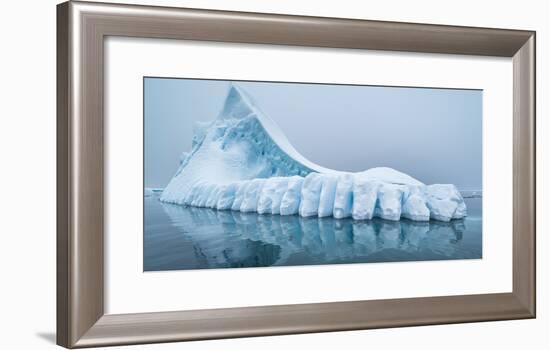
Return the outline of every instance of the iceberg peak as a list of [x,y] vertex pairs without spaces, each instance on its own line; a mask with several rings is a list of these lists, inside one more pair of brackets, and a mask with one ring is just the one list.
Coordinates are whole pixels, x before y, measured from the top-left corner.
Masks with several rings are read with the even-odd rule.
[[247,94],[244,90],[235,83],[231,82],[228,90],[224,104],[222,110],[217,118],[224,119],[241,119],[253,115],[257,115],[258,110],[252,97]]

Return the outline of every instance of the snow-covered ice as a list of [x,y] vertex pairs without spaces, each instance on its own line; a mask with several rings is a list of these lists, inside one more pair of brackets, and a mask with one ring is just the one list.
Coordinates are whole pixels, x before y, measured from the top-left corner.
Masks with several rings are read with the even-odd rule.
[[214,121],[195,124],[191,151],[181,153],[179,169],[161,195],[162,201],[176,204],[272,215],[331,216],[337,219],[351,217],[355,220],[369,220],[375,217],[396,221],[405,218],[416,221],[426,221],[431,220],[446,221],[466,217],[466,206],[460,193],[453,184],[426,185],[408,175],[391,168],[379,167],[355,173],[337,171],[319,166],[304,158],[290,143],[278,126],[260,110],[240,87],[232,85],[228,93],[223,109]]

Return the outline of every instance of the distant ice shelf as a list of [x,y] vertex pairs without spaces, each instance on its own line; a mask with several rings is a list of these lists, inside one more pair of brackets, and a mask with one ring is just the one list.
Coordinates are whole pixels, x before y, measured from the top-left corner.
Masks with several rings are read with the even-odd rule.
[[461,190],[460,192],[463,198],[481,198],[483,197],[483,193],[482,190]]
[[343,172],[325,168],[311,162],[295,150],[278,126],[260,110],[241,88],[233,84],[230,88],[222,111],[213,122],[198,123],[195,127],[191,151],[182,153],[178,170],[162,193],[161,200],[168,203],[263,214],[313,216],[323,217],[332,216],[337,219],[350,217],[356,220],[369,220],[375,217],[396,221],[405,218],[416,221],[426,221],[431,220],[448,221],[465,217],[467,209],[461,194],[453,184],[426,185],[408,175],[390,168],[378,167],[355,173]]

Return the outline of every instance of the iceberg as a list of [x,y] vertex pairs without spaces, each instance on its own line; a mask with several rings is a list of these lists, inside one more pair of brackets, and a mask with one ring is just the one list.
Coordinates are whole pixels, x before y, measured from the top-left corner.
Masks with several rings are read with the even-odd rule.
[[337,219],[370,220],[376,217],[396,222],[402,218],[416,221],[448,221],[465,217],[468,211],[459,190],[453,184],[441,184],[427,185],[408,175],[388,167],[377,167],[354,173],[338,171],[320,166],[303,157],[292,145],[274,121],[265,115],[241,87],[231,84],[223,108],[216,119],[210,122],[200,122],[195,125],[191,152],[182,152],[177,171],[162,193],[160,200],[172,204],[275,215],[299,215],[303,217],[324,217],[331,216]]

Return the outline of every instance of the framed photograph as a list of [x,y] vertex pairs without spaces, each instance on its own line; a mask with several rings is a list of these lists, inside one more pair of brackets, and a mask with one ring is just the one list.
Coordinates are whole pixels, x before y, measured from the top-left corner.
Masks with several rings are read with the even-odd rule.
[[[144,271],[335,264],[482,258],[482,90],[477,90],[237,81],[144,77]],[[417,179],[394,169],[405,170]],[[454,184],[440,184],[445,178]],[[426,185],[416,178],[435,184]]]
[[70,348],[468,322],[535,318],[535,32],[522,30],[480,28],[80,2],[58,4],[58,143],[57,344]]

